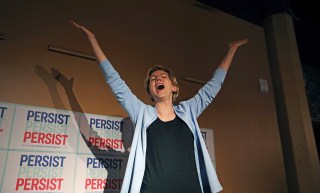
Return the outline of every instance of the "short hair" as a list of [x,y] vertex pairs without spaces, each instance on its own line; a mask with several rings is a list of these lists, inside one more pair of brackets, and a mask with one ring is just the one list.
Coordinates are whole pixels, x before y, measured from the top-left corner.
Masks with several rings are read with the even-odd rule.
[[156,71],[158,70],[162,70],[166,72],[167,73],[169,78],[172,82],[173,86],[175,86],[177,89],[173,94],[172,100],[175,101],[177,98],[179,94],[179,88],[178,83],[175,76],[174,75],[171,69],[164,67],[160,65],[156,65],[148,70],[147,75],[145,79],[144,84],[146,90],[149,96],[150,94],[151,98],[151,99],[154,103],[154,100],[150,93],[149,85],[150,83],[151,74]]

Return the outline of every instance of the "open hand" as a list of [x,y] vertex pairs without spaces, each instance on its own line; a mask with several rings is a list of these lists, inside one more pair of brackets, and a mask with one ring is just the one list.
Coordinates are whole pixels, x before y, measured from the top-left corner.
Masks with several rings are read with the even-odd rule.
[[229,43],[229,47],[238,47],[247,43],[248,41],[248,39],[241,39],[243,40],[239,40]]
[[72,20],[70,20],[71,24],[72,24],[76,27],[82,31],[89,37],[93,36],[94,38],[95,35],[85,27],[81,25],[80,25]]

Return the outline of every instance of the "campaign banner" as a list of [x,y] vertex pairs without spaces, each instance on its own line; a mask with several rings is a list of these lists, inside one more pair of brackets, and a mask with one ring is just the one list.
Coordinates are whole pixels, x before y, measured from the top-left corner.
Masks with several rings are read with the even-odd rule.
[[113,117],[104,116],[87,114],[82,114],[80,120],[80,126],[81,132],[85,138],[86,143],[86,147],[80,147],[85,144],[81,143],[79,149],[79,153],[89,153],[90,149],[97,150],[106,151],[110,149],[117,151],[123,151],[123,143],[121,139],[121,131],[120,133],[121,125],[121,119]]
[[7,155],[7,151],[5,150],[0,150],[0,159],[1,157],[0,162],[0,191],[1,193],[1,188],[3,185],[2,186],[3,182],[4,176],[5,163]]
[[131,145],[134,129],[133,125],[129,118],[125,118],[109,116],[105,116],[90,114],[84,114],[84,113],[80,115],[80,131],[82,135],[83,141],[79,143],[78,153],[87,153],[91,152],[95,154],[103,154],[106,152],[114,152],[123,153],[128,152]]
[[[48,108],[6,103],[0,101],[0,193],[96,193],[119,193],[121,188],[131,146],[134,130],[133,124],[128,117],[119,117],[93,114]],[[213,130],[211,129],[201,128],[201,132],[213,162],[215,165]]]
[[[5,162],[6,158],[5,160],[7,152],[6,150],[0,150],[0,158],[1,156],[0,163],[0,171],[1,173],[0,174],[2,174],[3,174],[3,171]],[[1,178],[2,176],[1,175],[0,176]]]
[[215,167],[216,167],[215,155],[214,144],[214,136],[213,129],[204,128],[200,128],[202,136],[203,136],[204,140],[206,145],[212,162]]
[[73,192],[74,179],[75,167],[75,155],[55,153],[26,151],[22,152],[10,151],[8,157],[8,161],[6,165],[6,171],[5,169],[2,191],[4,193],[42,193],[47,192],[54,193]]
[[14,109],[14,105],[0,102],[0,148],[2,149],[6,149],[8,146],[9,141],[10,137],[11,125],[12,125]]
[[77,143],[78,137],[78,131],[76,121],[72,112],[68,111],[35,107],[27,106],[16,106],[16,111],[14,119],[12,135],[15,140],[11,140],[10,148],[17,149],[39,150],[44,151],[67,152],[76,152]]
[[123,153],[110,153],[94,155],[78,155],[77,160],[77,169],[75,177],[75,184],[77,184],[74,192],[93,193],[111,193],[120,192],[127,163],[128,155],[127,153]]

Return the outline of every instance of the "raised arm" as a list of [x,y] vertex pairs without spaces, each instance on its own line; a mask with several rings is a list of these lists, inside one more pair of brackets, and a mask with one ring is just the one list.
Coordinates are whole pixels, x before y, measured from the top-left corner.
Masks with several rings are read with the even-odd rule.
[[219,65],[218,67],[213,74],[212,78],[200,89],[196,95],[188,100],[181,103],[183,105],[187,105],[192,107],[182,107],[183,109],[187,108],[189,109],[193,109],[194,115],[197,117],[202,113],[204,109],[206,109],[216,96],[220,90],[224,81],[225,78],[228,70],[232,62],[234,55],[237,50],[239,46],[246,44],[249,41],[246,39],[242,39],[242,40],[231,42],[229,45],[229,49],[226,55]]
[[83,26],[80,25],[73,21],[70,22],[79,29],[84,32],[88,39],[92,47],[98,61],[106,82],[110,87],[113,93],[120,104],[126,111],[133,122],[134,122],[138,119],[139,109],[146,105],[136,97],[132,92],[125,82],[120,76],[119,74],[114,68],[103,52],[98,43],[93,33]]
[[225,57],[221,62],[219,66],[221,68],[227,71],[229,68],[231,64],[235,54],[238,48],[243,45],[247,43],[248,41],[248,39],[243,39],[241,40],[240,40],[229,43],[229,49]]
[[85,27],[81,25],[80,25],[75,22],[71,20],[70,22],[76,27],[82,31],[84,32],[84,33],[87,37],[91,45],[97,60],[98,60],[99,63],[107,59],[106,55],[103,52],[96,39],[94,34]]

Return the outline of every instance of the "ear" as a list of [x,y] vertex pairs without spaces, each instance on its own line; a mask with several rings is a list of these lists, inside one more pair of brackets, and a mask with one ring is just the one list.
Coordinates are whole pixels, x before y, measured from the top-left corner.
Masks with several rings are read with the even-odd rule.
[[172,85],[174,86],[172,86],[172,91],[173,93],[177,92],[177,86]]

